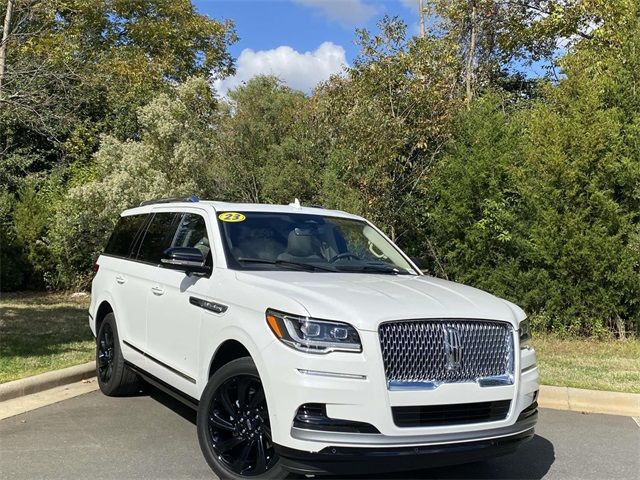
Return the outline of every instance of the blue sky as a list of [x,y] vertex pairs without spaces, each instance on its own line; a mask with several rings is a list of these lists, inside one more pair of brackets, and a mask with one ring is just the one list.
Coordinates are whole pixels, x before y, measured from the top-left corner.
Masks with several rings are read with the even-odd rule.
[[339,72],[344,64],[350,64],[359,51],[354,42],[356,28],[364,27],[374,29],[377,21],[385,14],[396,15],[404,19],[411,32],[416,32],[418,24],[417,5],[419,0],[193,0],[199,12],[218,19],[228,18],[234,20],[240,40],[229,49],[237,61],[237,73],[234,77],[217,82],[216,86],[222,93],[257,74],[275,74],[293,88],[308,91],[319,81],[325,80],[332,73]]

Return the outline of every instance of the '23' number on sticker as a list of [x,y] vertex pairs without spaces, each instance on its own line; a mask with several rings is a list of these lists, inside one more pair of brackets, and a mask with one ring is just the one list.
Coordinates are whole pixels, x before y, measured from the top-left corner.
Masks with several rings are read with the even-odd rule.
[[235,212],[228,212],[224,213],[221,213],[218,217],[221,221],[230,222],[239,222],[244,221],[246,217],[243,214]]

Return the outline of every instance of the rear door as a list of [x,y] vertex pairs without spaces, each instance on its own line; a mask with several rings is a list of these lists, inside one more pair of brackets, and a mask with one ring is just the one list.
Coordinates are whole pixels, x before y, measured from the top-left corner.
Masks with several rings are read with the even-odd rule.
[[[197,399],[196,379],[199,367],[199,339],[202,316],[202,311],[190,303],[190,296],[200,296],[209,289],[210,276],[187,275],[183,272],[161,267],[155,276],[151,290],[148,294],[147,325],[148,351],[150,356],[156,360],[155,365],[149,365],[150,373]],[[212,253],[209,241],[212,237],[208,231],[204,213],[195,209],[181,214],[177,229],[167,247],[192,247],[200,250],[209,266],[212,266]]]
[[[177,213],[151,213],[147,221],[145,231],[140,235],[132,253],[132,259],[130,267],[124,275],[126,288],[128,297],[128,308],[133,314],[127,319],[128,329],[123,341],[127,358],[129,353],[136,358],[146,357],[148,350],[147,327],[149,293],[155,284],[155,280],[160,270],[160,257],[176,230],[179,217]],[[145,360],[145,368],[149,367],[149,362]]]

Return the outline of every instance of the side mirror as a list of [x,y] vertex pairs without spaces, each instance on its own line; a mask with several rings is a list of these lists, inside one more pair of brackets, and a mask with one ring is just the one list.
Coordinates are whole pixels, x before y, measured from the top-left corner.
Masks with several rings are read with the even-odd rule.
[[201,251],[196,248],[190,247],[173,247],[164,251],[161,260],[162,265],[166,268],[183,271],[187,274],[205,274],[210,273],[210,267],[205,265],[205,259]]

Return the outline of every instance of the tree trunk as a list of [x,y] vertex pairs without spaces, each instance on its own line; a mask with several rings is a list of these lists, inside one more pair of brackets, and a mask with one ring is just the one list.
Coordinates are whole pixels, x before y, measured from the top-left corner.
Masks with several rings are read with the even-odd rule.
[[7,5],[4,21],[3,31],[2,38],[0,45],[0,94],[2,91],[2,87],[5,74],[7,45],[9,38],[9,33],[11,21],[13,6],[13,0],[8,0]]
[[424,5],[423,0],[418,0],[419,11],[420,31],[420,38],[424,38],[425,36],[425,26],[424,9]]
[[470,106],[473,96],[473,62],[475,54],[477,32],[476,27],[477,9],[475,0],[471,2],[472,8],[470,22],[470,34],[469,45],[467,53],[466,64],[466,99],[467,107]]

